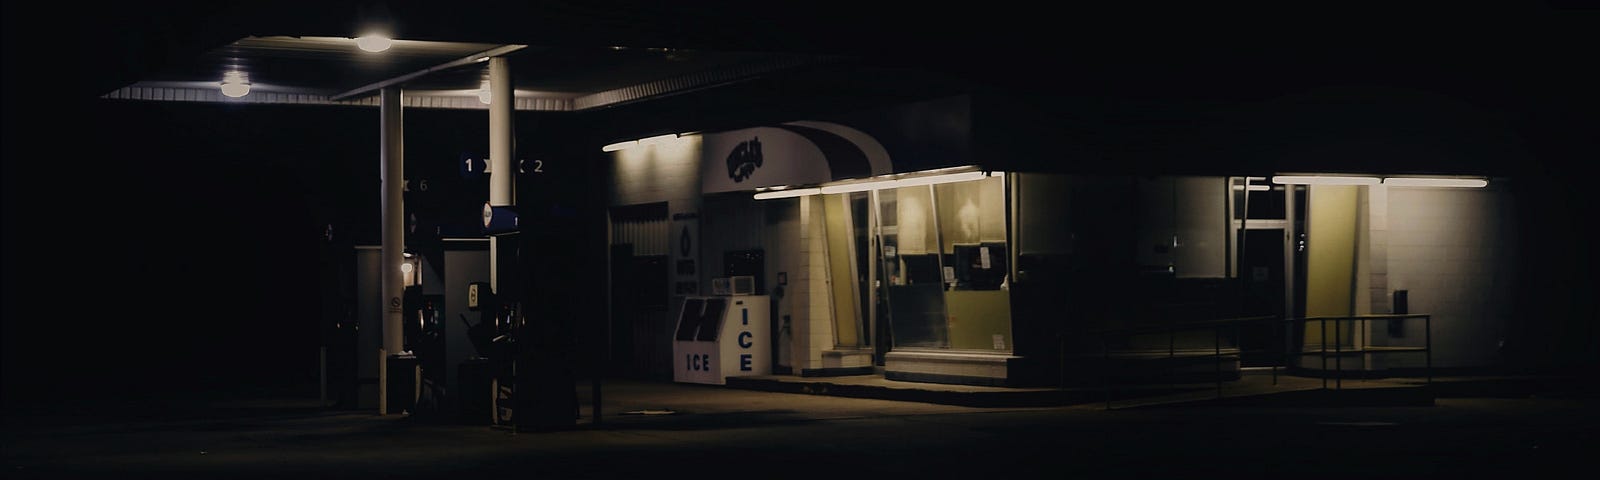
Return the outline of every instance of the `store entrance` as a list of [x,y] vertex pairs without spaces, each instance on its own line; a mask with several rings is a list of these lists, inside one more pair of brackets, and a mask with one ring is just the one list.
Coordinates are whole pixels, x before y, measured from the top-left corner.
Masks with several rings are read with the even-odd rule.
[[[1287,279],[1284,253],[1287,241],[1286,230],[1279,225],[1267,228],[1250,228],[1238,232],[1238,241],[1241,248],[1236,267],[1240,277],[1241,296],[1240,317],[1281,316],[1285,311],[1285,287]],[[1264,322],[1241,328],[1239,335],[1242,367],[1274,366],[1282,362],[1281,356],[1277,350],[1277,331],[1282,326]]]

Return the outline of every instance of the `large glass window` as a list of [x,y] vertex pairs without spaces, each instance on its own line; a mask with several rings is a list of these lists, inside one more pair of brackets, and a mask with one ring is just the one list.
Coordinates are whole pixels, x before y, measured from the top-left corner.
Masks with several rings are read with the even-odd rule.
[[1008,244],[1005,181],[1003,177],[989,177],[981,180],[877,190],[883,274],[893,346],[897,347],[998,351],[1011,351]]
[[951,349],[974,350],[1011,350],[1010,303],[1007,287],[1009,278],[1004,181],[1003,177],[990,177],[982,180],[935,185],[933,190],[941,249],[949,345]]
[[863,291],[859,289],[859,275],[865,275],[865,266],[857,263],[856,251],[865,248],[856,244],[856,231],[864,227],[865,218],[856,219],[861,215],[854,215],[850,204],[852,194],[823,195],[827,250],[827,268],[829,275],[830,294],[833,301],[833,311],[835,342],[838,347],[865,347],[868,341],[865,325],[867,321],[860,308],[863,303]]

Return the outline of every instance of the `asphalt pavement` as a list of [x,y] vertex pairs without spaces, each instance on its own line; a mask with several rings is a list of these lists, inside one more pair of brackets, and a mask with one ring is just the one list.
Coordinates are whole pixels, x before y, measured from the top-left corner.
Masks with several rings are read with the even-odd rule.
[[520,478],[635,478],[648,475],[687,478],[885,478],[890,477],[1155,478],[1179,475],[1192,478],[1587,478],[1600,427],[1594,388],[1545,380],[1435,379],[1429,403],[1269,402],[1266,397],[1325,390],[1288,385],[1275,394],[1251,394],[1249,382],[1267,383],[1262,376],[1247,376],[1218,392],[1197,389],[1149,396],[1113,397],[1115,401],[1038,406],[978,406],[633,380],[602,380],[602,421],[594,423],[590,383],[576,389],[583,407],[571,430],[532,432],[320,407],[315,396],[241,396],[183,401],[153,397],[95,411],[44,409],[7,411],[3,445],[5,478],[460,478],[482,474]]

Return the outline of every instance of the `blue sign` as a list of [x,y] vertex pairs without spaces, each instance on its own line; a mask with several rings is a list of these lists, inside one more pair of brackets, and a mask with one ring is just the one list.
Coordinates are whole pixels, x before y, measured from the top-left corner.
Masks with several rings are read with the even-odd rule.
[[494,207],[485,202],[483,209],[483,221],[484,233],[489,234],[496,234],[513,232],[519,229],[518,215],[512,207]]
[[463,178],[473,180],[481,178],[488,173],[488,163],[487,156],[464,152],[460,154],[457,162],[458,168]]

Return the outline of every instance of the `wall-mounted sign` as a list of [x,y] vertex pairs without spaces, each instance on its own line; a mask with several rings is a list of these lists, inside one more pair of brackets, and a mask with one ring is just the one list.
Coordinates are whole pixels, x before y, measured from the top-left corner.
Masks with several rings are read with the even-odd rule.
[[840,124],[807,121],[786,123],[768,127],[758,127],[704,135],[702,146],[701,171],[702,191],[706,193],[753,190],[763,186],[816,184],[844,178],[855,178],[892,173],[892,167],[886,150],[868,135]]
[[673,215],[671,243],[672,264],[676,267],[674,271],[674,294],[691,295],[698,293],[699,275],[701,269],[697,268],[699,247],[698,240],[699,227],[697,214],[681,212]]
[[468,179],[478,179],[489,173],[489,168],[487,156],[485,155],[463,152],[458,156],[458,169],[462,177]]
[[511,207],[495,207],[486,202],[482,210],[484,231],[487,234],[509,233],[515,231],[519,228],[519,221],[517,212]]

